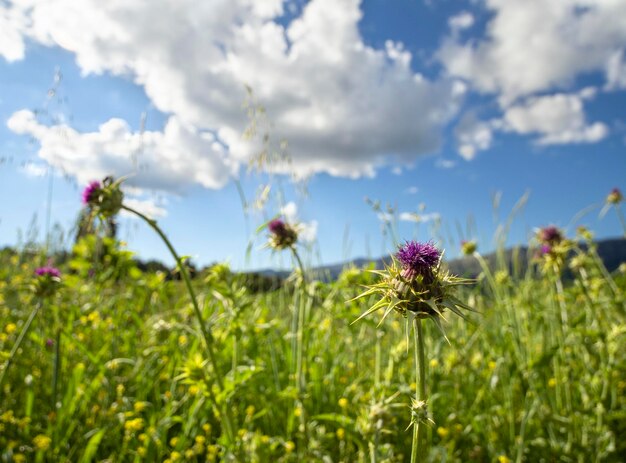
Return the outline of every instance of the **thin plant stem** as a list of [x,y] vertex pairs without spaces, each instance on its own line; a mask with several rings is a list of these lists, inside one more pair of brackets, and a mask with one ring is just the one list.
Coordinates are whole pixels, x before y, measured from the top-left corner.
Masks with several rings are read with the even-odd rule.
[[[177,264],[190,296],[195,315],[199,323],[204,345],[208,354],[210,363],[213,368],[215,380],[218,387],[218,392],[224,391],[224,383],[219,370],[214,345],[214,340],[203,319],[191,281],[189,274],[181,259],[174,248],[172,244],[165,234],[153,219],[130,207],[123,205],[123,209],[141,218],[145,222],[159,235],[174,258]],[[230,408],[225,405],[222,415],[228,437],[232,440],[234,431]],[[207,388],[216,407],[218,406],[217,400],[210,387]]]
[[[413,321],[414,327],[414,354],[416,374],[416,383],[415,406],[420,406],[421,403],[426,400],[425,367],[425,352],[423,332],[421,319],[415,316]],[[426,444],[425,439],[425,423],[421,422],[421,413],[413,423],[414,427],[411,456],[411,463],[423,463],[425,459]]]
[[623,230],[624,237],[626,237],[626,219],[619,205],[615,203],[614,208],[622,226]]
[[56,411],[57,396],[58,386],[60,376],[61,356],[61,329],[59,326],[56,333],[55,346],[54,364],[52,382],[52,394],[51,405],[52,411]]
[[31,312],[16,341],[10,353],[4,368],[0,376],[0,396],[3,390],[2,387],[3,382],[18,350],[34,319],[43,304],[39,300]]

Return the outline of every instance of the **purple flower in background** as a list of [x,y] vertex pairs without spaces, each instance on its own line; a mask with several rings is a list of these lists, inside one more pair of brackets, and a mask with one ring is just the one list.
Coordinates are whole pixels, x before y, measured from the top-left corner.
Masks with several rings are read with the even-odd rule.
[[400,247],[396,254],[396,258],[402,264],[405,275],[404,276],[408,278],[412,278],[418,274],[427,274],[438,262],[440,258],[440,251],[431,243],[419,243],[415,241],[409,241]]
[[277,218],[269,222],[268,227],[269,231],[274,234],[277,235],[283,234],[286,229],[286,225],[285,222],[280,219]]
[[268,228],[271,234],[269,241],[271,247],[279,250],[289,248],[295,244],[298,236],[296,230],[290,225],[278,218],[271,220],[268,224]]
[[43,266],[45,267],[40,267],[36,269],[34,273],[38,276],[43,277],[47,276],[59,278],[61,277],[61,273],[60,272],[57,268],[50,266]]
[[553,226],[549,226],[543,228],[538,231],[537,237],[540,242],[545,243],[552,245],[559,243],[563,240],[563,236],[561,232],[557,227]]
[[612,204],[618,204],[623,200],[623,196],[619,188],[613,188],[611,192],[609,194],[606,199],[607,203]]
[[101,184],[97,181],[92,181],[87,185],[83,191],[82,196],[82,202],[86,205],[90,203],[93,199],[94,193],[101,189]]

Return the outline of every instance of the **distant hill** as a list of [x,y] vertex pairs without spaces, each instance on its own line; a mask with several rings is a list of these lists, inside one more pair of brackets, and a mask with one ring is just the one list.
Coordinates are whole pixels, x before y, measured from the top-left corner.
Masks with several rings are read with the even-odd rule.
[[[626,238],[615,238],[597,241],[597,252],[610,273],[616,270],[621,263],[626,263]],[[317,267],[312,270],[313,274],[321,280],[327,281],[336,279],[346,266],[364,267],[373,262],[377,268],[384,268],[385,258],[376,259],[358,258],[345,262]],[[507,249],[499,256],[494,252],[483,256],[491,268],[494,268],[498,259],[503,260],[511,271],[515,260],[519,266],[519,271],[524,271],[527,267],[530,256],[528,247],[520,246]],[[470,278],[474,278],[480,274],[481,270],[479,264],[473,256],[465,256],[444,262],[453,274]],[[267,269],[255,272],[263,275],[284,278],[288,276],[290,272]]]

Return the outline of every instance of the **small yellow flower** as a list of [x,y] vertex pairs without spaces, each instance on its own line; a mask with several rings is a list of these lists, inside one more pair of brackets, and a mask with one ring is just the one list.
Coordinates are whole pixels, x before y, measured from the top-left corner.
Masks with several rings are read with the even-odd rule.
[[142,457],[144,457],[147,453],[147,449],[144,447],[141,447],[137,448],[137,454]]
[[548,386],[551,388],[554,388],[556,386],[557,382],[555,378],[550,378],[548,382]]
[[437,430],[437,434],[443,439],[444,439],[448,436],[449,432],[449,431],[447,428],[443,427],[438,427]]
[[430,362],[430,367],[432,368],[436,368],[439,364],[438,360],[436,359],[432,359]]
[[26,457],[24,454],[18,453],[13,455],[13,462],[16,463],[26,463]]
[[504,455],[500,455],[498,458],[498,463],[511,463],[511,460],[507,457]]
[[188,340],[187,336],[183,335],[180,335],[178,339],[178,342],[179,346],[183,347],[187,345],[188,344]]
[[37,435],[33,440],[33,443],[38,450],[46,450],[49,448],[52,441],[50,437],[46,436],[47,435],[39,434],[41,435]]
[[6,325],[5,330],[7,334],[11,334],[17,330],[17,325],[14,323],[10,323]]
[[195,456],[195,452],[191,449],[187,449],[185,452],[185,458],[189,461]]
[[196,444],[204,444],[206,442],[206,438],[204,437],[205,436],[199,435],[195,437],[195,440]]
[[143,429],[144,425],[144,420],[141,418],[134,418],[136,419],[129,420],[124,423],[124,427],[127,432],[135,432],[140,431]]
[[348,407],[349,403],[348,399],[344,397],[343,397],[339,399],[338,404],[341,408],[345,409]]
[[179,441],[179,438],[177,437],[172,437],[169,442],[170,446],[172,447],[176,447]]
[[179,452],[175,451],[173,451],[170,456],[170,459],[172,462],[181,460],[182,456]]
[[139,413],[145,410],[149,404],[148,402],[144,402],[140,401],[141,402],[137,402],[134,404],[134,408],[135,412]]
[[249,405],[246,409],[246,414],[248,417],[252,417],[253,416],[255,412],[255,408],[253,405]]
[[295,443],[291,441],[287,441],[284,445],[285,445],[285,449],[287,453],[292,453],[295,449]]
[[343,440],[345,437],[345,429],[343,428],[338,428],[336,432],[336,435],[339,440]]
[[189,388],[189,394],[194,396],[198,394],[200,390],[200,388],[196,385],[191,385]]
[[494,370],[495,369],[497,365],[495,361],[489,361],[488,366],[490,370]]
[[302,414],[302,408],[300,407],[296,407],[294,410],[294,416],[296,417],[300,417]]
[[202,427],[205,433],[209,434],[211,431],[211,425],[209,423],[205,423]]

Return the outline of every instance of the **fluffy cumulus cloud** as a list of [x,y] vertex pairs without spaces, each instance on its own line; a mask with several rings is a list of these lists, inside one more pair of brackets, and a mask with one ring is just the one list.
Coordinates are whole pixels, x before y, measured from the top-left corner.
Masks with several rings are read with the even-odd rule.
[[581,97],[577,95],[557,94],[527,99],[523,104],[515,105],[507,109],[504,115],[503,130],[510,130],[522,134],[539,134],[537,141],[540,144],[558,144],[590,142],[595,142],[604,138],[608,133],[608,128],[602,121],[588,124],[585,118]]
[[286,219],[288,223],[296,224],[298,232],[298,238],[300,242],[308,243],[312,243],[317,239],[318,223],[315,219],[309,222],[301,221],[299,218],[297,205],[291,201],[284,205],[281,209],[281,215]]
[[460,119],[455,131],[458,154],[468,160],[474,158],[479,151],[489,149],[497,132],[503,131],[532,136],[538,144],[592,143],[604,139],[608,133],[608,126],[600,121],[588,124],[584,110],[584,101],[593,100],[599,89],[591,87],[576,90],[577,78],[594,73],[605,76],[604,91],[612,91],[626,88],[626,2],[609,0],[484,0],[483,4],[491,15],[479,36],[461,36],[459,31],[474,24],[464,12],[449,20],[450,33],[436,53],[448,75],[464,79],[472,90],[495,97],[500,114],[485,121],[478,120],[472,112]]
[[486,27],[485,36],[478,40],[461,41],[454,35],[445,42],[439,52],[439,57],[450,74],[468,79],[478,91],[498,94],[502,104],[506,105],[519,98],[557,87],[566,87],[579,75],[585,72],[610,70],[610,61],[626,48],[626,2],[611,0],[485,0],[486,7],[494,14]]
[[[359,0],[311,0],[287,27],[278,23],[284,7],[282,0],[217,0],[209,2],[156,0],[152,1],[48,0],[8,0],[0,11],[0,37],[8,37],[9,45],[0,46],[0,53],[7,59],[21,59],[26,40],[70,50],[84,73],[106,73],[129,77],[142,86],[157,109],[172,116],[162,132],[132,134],[123,122],[113,119],[103,124],[97,132],[80,134],[67,127],[44,127],[22,112],[13,117],[11,127],[33,136],[42,143],[40,156],[82,180],[106,172],[132,172],[132,159],[140,144],[147,170],[136,175],[136,184],[170,191],[192,181],[213,189],[222,186],[239,166],[264,149],[259,137],[244,140],[241,135],[250,124],[242,108],[248,85],[271,123],[271,141],[287,141],[290,164],[274,165],[273,170],[289,171],[301,176],[321,172],[350,177],[373,175],[377,167],[388,162],[410,163],[417,156],[438,150],[442,128],[457,110],[459,94],[450,80],[432,81],[411,70],[412,55],[400,44],[388,41],[384,49],[375,49],[365,44],[357,28],[361,17]],[[58,131],[66,132],[69,141],[63,148]]]
[[217,142],[213,134],[199,131],[194,127],[184,123],[176,117],[171,117],[162,132],[132,132],[123,120],[111,119],[100,126],[97,132],[80,133],[65,125],[46,126],[38,122],[34,113],[28,110],[22,110],[12,115],[6,124],[13,132],[26,135],[38,140],[40,144],[39,155],[46,162],[83,183],[110,175],[118,176],[129,175],[126,185],[142,189],[158,189],[176,192],[188,182],[197,183],[208,188],[220,188],[234,172],[223,146]]
[[491,147],[493,139],[493,123],[488,121],[480,121],[473,112],[467,112],[461,119],[455,129],[455,135],[457,143],[458,151],[461,157],[468,161],[474,159],[478,151],[486,150]]

